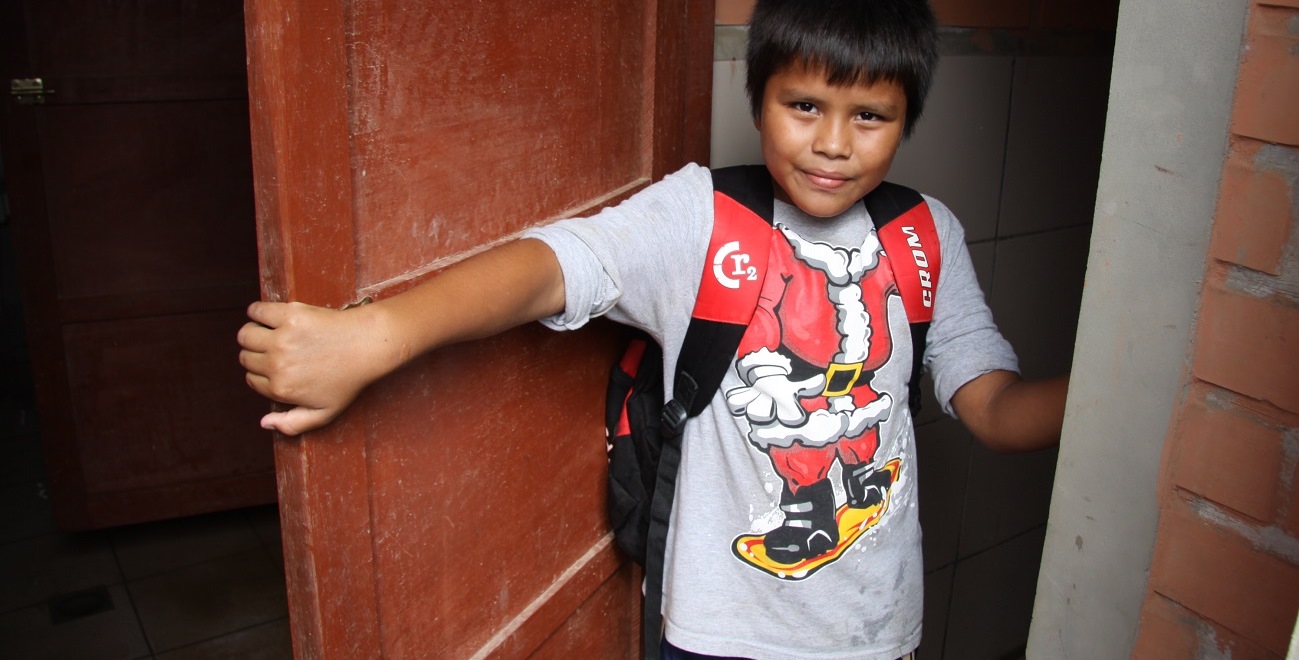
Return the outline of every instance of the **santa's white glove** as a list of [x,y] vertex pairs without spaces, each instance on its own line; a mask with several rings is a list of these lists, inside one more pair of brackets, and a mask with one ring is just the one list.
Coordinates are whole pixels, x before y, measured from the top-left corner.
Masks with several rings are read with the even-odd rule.
[[788,358],[764,348],[739,360],[736,365],[740,378],[749,385],[727,391],[727,402],[733,414],[742,415],[757,424],[767,424],[778,419],[781,425],[789,427],[801,425],[806,419],[806,413],[798,403],[801,398],[818,394],[823,391],[825,383],[824,373],[801,381],[794,381],[789,378],[793,366]]

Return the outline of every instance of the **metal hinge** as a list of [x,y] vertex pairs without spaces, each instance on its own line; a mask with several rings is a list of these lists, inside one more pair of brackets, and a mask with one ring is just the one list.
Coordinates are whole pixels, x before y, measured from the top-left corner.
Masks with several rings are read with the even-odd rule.
[[45,89],[43,79],[39,78],[18,78],[10,80],[10,87],[11,95],[16,99],[18,103],[26,105],[43,104],[47,95],[55,93],[53,89]]

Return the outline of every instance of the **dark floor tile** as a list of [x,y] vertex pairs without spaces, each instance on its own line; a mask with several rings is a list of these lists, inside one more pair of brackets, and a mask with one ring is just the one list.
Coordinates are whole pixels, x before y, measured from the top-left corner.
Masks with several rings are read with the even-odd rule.
[[5,585],[0,591],[0,613],[43,602],[54,596],[95,586],[121,584],[123,580],[106,537],[101,533],[77,534],[53,533],[0,545],[0,584]]
[[44,603],[16,610],[0,616],[0,642],[3,646],[0,653],[3,657],[27,660],[132,660],[149,656],[150,650],[135,616],[129,597],[122,585],[108,588],[113,604],[113,609],[56,625],[52,623],[48,607]]
[[56,533],[57,529],[53,517],[53,510],[45,485],[41,480],[34,478],[25,482],[15,482],[0,484],[0,518],[3,522],[0,526],[0,544]]
[[155,651],[168,651],[286,617],[287,605],[283,574],[263,549],[259,547],[254,550],[229,556],[161,575],[130,582],[128,586],[147,636]]
[[257,535],[268,552],[282,565],[283,561],[283,551],[278,506],[273,504],[265,506],[246,509],[245,512]]
[[[26,426],[11,419],[0,422],[0,484],[40,480],[44,474],[44,465],[41,445],[38,434],[33,424]],[[0,411],[0,417],[11,417],[15,414],[11,411]]]
[[29,400],[21,400],[5,399],[0,396],[0,437],[5,437],[19,435],[34,437],[38,435],[37,426],[37,419],[34,402]]
[[112,542],[125,577],[128,581],[164,573],[260,547],[261,543],[253,528],[241,511],[230,511],[148,523],[120,528],[112,532]]
[[0,522],[0,543],[55,532],[52,509],[45,484],[45,472],[40,442],[35,427],[34,416],[25,419],[21,412],[0,409],[0,474]]
[[288,619],[282,619],[235,632],[210,640],[157,655],[157,660],[293,660]]

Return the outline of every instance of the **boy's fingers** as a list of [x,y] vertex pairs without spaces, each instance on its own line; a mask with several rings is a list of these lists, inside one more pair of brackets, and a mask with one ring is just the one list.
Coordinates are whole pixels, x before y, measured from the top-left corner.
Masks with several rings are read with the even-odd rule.
[[334,413],[326,410],[306,408],[300,406],[284,411],[273,412],[264,416],[261,421],[261,427],[268,430],[273,430],[287,436],[296,436],[321,427],[333,419]]
[[241,348],[247,351],[251,351],[260,353],[265,352],[269,340],[271,336],[271,332],[267,326],[254,322],[250,322],[243,325],[237,333],[237,341]]
[[262,353],[245,348],[239,352],[238,359],[240,366],[250,375],[255,375],[264,376],[264,371],[261,367],[262,358],[264,357]]
[[264,356],[253,354],[248,357],[250,365],[246,366],[245,383],[258,394],[272,401],[294,405],[300,405],[306,403],[302,400],[303,394],[294,388],[285,386],[284,379],[273,380],[273,375],[268,373],[258,365],[263,363]]
[[270,391],[270,382],[268,378],[250,369],[245,375],[246,384],[258,394],[266,398],[275,400]]
[[261,325],[272,328],[279,326],[284,316],[287,305],[286,303],[269,302],[257,301],[250,304],[247,310],[247,315],[249,319]]

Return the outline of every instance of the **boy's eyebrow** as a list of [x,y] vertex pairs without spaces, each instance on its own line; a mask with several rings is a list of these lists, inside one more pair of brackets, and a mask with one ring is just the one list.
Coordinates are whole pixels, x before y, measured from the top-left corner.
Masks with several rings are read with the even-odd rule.
[[[868,112],[885,116],[896,116],[900,111],[898,105],[881,99],[873,99],[863,103],[856,103],[852,105],[853,112]],[[819,106],[826,104],[823,96],[812,91],[795,87],[789,87],[779,92],[779,100],[784,103],[796,101],[805,101]]]
[[889,117],[896,116],[899,112],[897,104],[886,102],[870,102],[872,103],[857,104],[853,107],[855,112],[869,112]]

